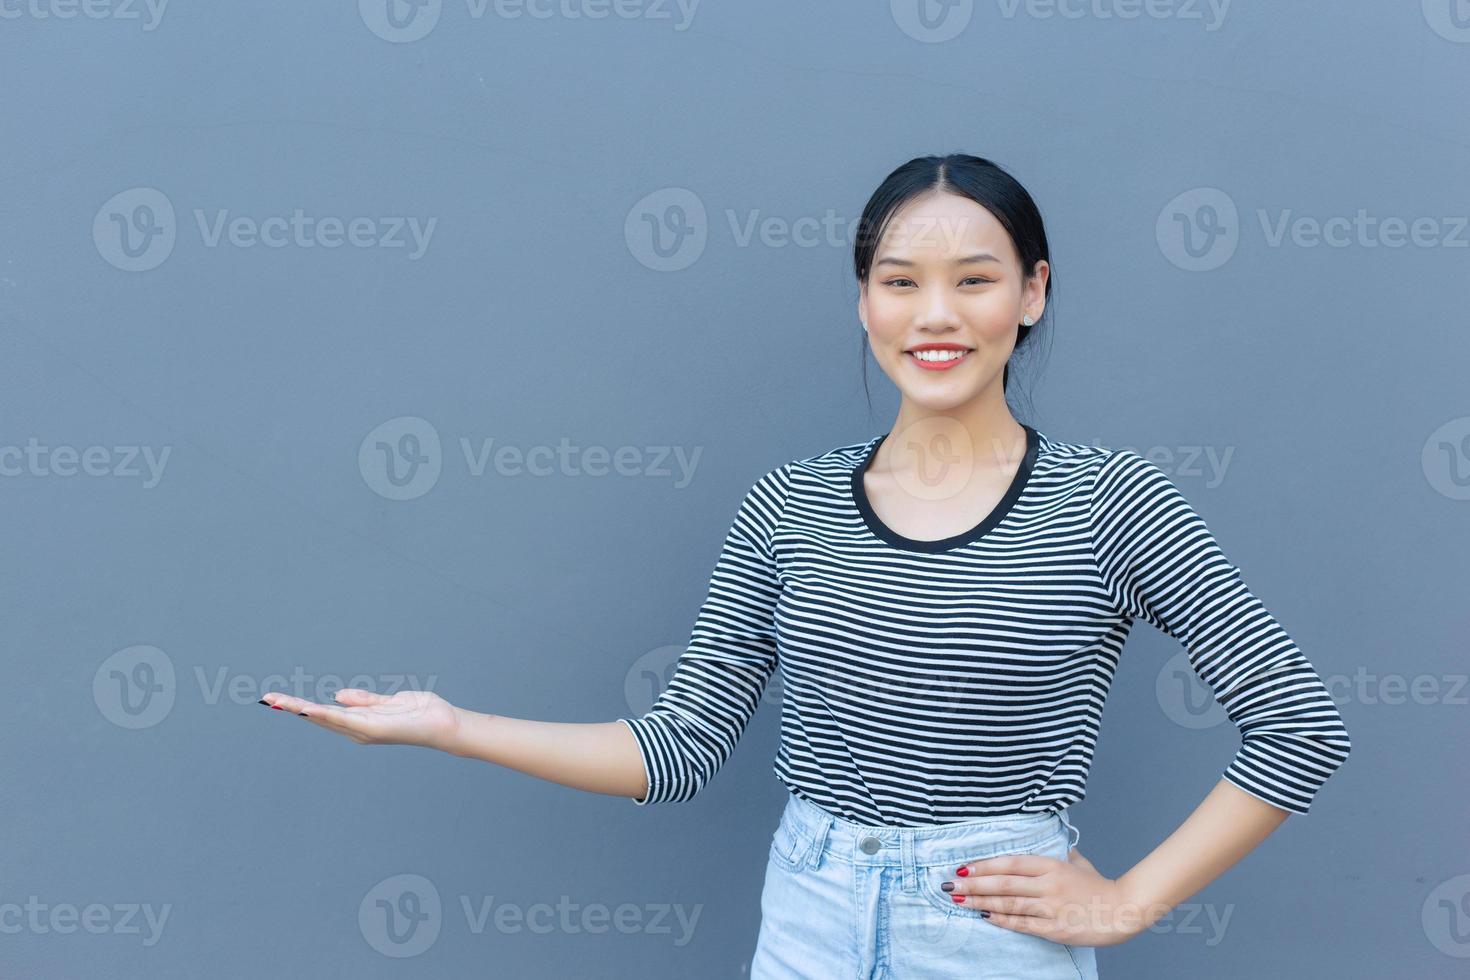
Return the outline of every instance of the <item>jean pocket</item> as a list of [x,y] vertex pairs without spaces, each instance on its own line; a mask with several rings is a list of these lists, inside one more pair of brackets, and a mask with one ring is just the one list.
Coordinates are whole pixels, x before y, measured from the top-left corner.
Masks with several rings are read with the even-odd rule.
[[[1005,947],[1005,955],[1018,956],[1017,962],[1052,964],[1059,970],[1056,974],[1083,978],[1096,975],[1082,963],[1082,956],[1089,950],[996,925],[988,920],[979,909],[955,903],[951,894],[939,888],[943,881],[963,881],[954,872],[961,862],[921,867],[920,889],[926,902],[946,915],[951,923],[998,931],[989,935],[989,942]],[[1071,838],[1066,829],[966,860],[971,861],[1017,854],[1030,854],[1061,860],[1067,860]]]
[[939,886],[945,881],[964,881],[955,874],[958,864],[997,857],[1021,854],[1030,854],[1063,859],[1066,844],[1071,840],[1065,831],[1052,831],[1037,837],[953,863],[921,866],[921,891],[930,904],[945,912],[984,920],[980,910],[955,903],[951,893],[943,891]]
[[789,872],[794,872],[799,870],[804,861],[808,840],[791,820],[782,818],[773,834],[769,859],[779,867]]

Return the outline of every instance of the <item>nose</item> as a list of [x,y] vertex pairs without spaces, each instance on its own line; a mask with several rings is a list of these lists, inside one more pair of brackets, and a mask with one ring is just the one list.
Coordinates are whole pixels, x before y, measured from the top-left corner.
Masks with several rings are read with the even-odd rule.
[[922,329],[941,330],[958,326],[957,316],[945,290],[941,288],[930,288],[923,299],[916,325]]

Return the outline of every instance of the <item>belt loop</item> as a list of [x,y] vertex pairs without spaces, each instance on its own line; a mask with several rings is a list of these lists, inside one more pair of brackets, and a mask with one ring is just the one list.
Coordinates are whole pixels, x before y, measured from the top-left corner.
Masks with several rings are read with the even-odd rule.
[[1067,816],[1070,808],[1065,808],[1057,813],[1062,825],[1069,831],[1069,851],[1077,846],[1080,841],[1080,830],[1071,824]]
[[899,828],[901,856],[903,875],[903,890],[908,893],[916,895],[919,891],[919,878],[916,867],[914,833],[910,828]]
[[830,830],[833,825],[833,818],[828,814],[824,814],[819,817],[813,832],[813,840],[809,846],[807,865],[814,870],[820,868],[826,848],[826,843]]

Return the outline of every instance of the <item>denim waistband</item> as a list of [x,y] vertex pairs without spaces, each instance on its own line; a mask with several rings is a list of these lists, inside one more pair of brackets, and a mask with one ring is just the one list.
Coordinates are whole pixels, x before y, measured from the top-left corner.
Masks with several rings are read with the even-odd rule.
[[795,838],[796,852],[791,855],[798,863],[817,868],[826,858],[865,866],[891,866],[903,869],[905,885],[912,885],[917,879],[917,868],[937,865],[960,864],[992,856],[1038,847],[1058,834],[1068,834],[1068,850],[1080,842],[1080,832],[1068,819],[1068,810],[1002,815],[924,827],[900,827],[858,824],[832,814],[808,800],[788,791],[788,801],[781,819]]

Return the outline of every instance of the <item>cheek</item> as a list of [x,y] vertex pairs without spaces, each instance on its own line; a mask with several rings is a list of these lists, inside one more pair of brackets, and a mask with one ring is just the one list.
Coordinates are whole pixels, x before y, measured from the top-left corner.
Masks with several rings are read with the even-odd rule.
[[1016,312],[1017,304],[1012,297],[996,292],[976,297],[959,309],[959,314],[978,336],[989,343],[1000,344],[1012,339],[1020,322],[1020,315]]

